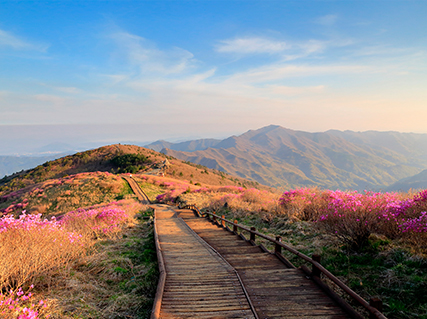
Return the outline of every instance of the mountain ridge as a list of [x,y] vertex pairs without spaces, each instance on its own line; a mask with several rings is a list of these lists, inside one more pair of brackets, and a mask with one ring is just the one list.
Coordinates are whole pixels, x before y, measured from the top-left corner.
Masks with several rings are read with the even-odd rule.
[[[196,149],[194,143],[201,140],[183,142],[189,144],[193,143],[193,149],[182,150],[185,144],[181,143],[179,148],[172,144],[162,149],[162,153],[226,172],[230,174],[254,180],[269,186],[290,188],[316,186],[323,188],[354,189],[361,190],[365,189],[374,190],[383,189],[402,179],[415,175],[427,168],[427,134],[370,131],[360,132],[331,130],[324,132],[312,133],[288,129],[277,125],[270,125],[256,130],[250,130],[238,136],[231,136],[216,143],[209,147]],[[150,149],[150,144],[145,146]]]

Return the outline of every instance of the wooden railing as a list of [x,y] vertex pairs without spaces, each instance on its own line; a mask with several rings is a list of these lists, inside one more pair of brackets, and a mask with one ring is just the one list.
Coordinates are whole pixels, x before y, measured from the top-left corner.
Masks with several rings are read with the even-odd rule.
[[[296,268],[293,264],[283,256],[281,252],[283,248],[293,254],[313,265],[310,271],[304,264],[301,268],[306,274],[322,288],[342,307],[354,318],[364,318],[342,299],[327,285],[320,279],[321,274],[328,278],[344,291],[369,313],[369,319],[387,319],[382,313],[382,301],[378,298],[371,298],[369,303],[320,264],[320,255],[313,255],[311,258],[304,254],[283,243],[280,236],[273,238],[259,232],[253,227],[248,227],[238,224],[237,220],[233,221],[227,220],[224,215],[220,216],[212,212],[202,212],[194,205],[188,205],[179,208],[194,210],[199,217],[206,217],[218,225],[221,226],[238,235],[238,229],[248,232],[250,236],[249,242],[254,245],[257,236],[273,243],[275,248],[273,253],[290,268]],[[227,224],[232,225],[232,228],[227,227]],[[239,235],[246,240],[242,233]],[[267,250],[264,246],[262,250]]]
[[[166,272],[165,265],[159,241],[158,233],[157,228],[157,219],[158,218],[154,218],[154,237],[156,249],[157,257],[159,272],[159,279],[156,292],[155,298],[153,304],[152,312],[150,318],[151,319],[158,319],[160,315],[161,304],[163,296],[166,279]],[[156,217],[156,210],[154,210],[154,216]]]

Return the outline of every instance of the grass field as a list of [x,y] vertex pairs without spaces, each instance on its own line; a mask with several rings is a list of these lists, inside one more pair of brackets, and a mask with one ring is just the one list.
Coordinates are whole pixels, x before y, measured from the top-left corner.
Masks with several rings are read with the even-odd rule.
[[150,311],[157,283],[157,265],[151,223],[141,216],[149,214],[146,208],[131,199],[107,204],[95,205],[85,209],[79,209],[62,214],[57,218],[43,219],[41,214],[33,215],[21,214],[18,220],[11,215],[0,218],[0,286],[3,291],[0,295],[0,313],[2,318],[125,318],[131,314],[136,318],[146,318]]

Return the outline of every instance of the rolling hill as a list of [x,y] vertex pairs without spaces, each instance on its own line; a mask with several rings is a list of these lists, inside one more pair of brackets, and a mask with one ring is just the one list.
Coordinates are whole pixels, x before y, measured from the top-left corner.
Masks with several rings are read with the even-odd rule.
[[83,205],[98,204],[122,195],[123,188],[119,173],[132,173],[137,172],[150,175],[158,175],[161,171],[167,177],[177,180],[189,181],[189,183],[200,186],[209,185],[230,185],[261,188],[266,189],[267,187],[245,179],[231,176],[204,166],[182,161],[140,146],[115,144],[63,157],[52,161],[48,161],[32,169],[22,171],[0,179],[0,213],[9,207],[14,206],[21,209],[25,204],[24,199],[29,200],[29,211],[52,212],[64,211],[69,208],[74,200],[73,208]]
[[320,133],[312,133],[287,129],[279,126],[272,125],[256,130],[251,130],[239,136],[232,136],[221,141],[213,140],[208,144],[205,139],[176,144],[164,142],[158,142],[145,146],[149,148],[164,145],[161,153],[234,175],[253,180],[268,186],[290,188],[310,186],[317,186],[322,188],[339,189],[374,190],[383,189],[402,179],[415,175],[427,168],[427,134],[420,134],[370,131],[366,132],[339,131],[333,130]]

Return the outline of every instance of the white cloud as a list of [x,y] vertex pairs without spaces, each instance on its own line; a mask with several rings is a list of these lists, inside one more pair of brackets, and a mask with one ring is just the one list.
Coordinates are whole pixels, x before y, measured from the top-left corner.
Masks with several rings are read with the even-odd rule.
[[371,71],[370,67],[362,65],[301,65],[275,64],[255,68],[244,72],[233,74],[227,81],[246,83],[263,83],[272,81],[276,81],[288,78],[297,77],[307,77],[321,75],[346,74],[353,74]]
[[280,41],[259,37],[240,38],[221,40],[220,43],[215,46],[215,50],[220,53],[226,53],[240,55],[265,54],[274,55],[285,61],[295,60],[322,53],[332,48],[343,47],[354,44],[354,40],[350,39],[336,39],[324,40],[310,39],[303,41]]
[[27,43],[12,35],[12,34],[2,30],[0,30],[0,45],[2,46],[6,46],[11,47],[15,49],[26,49],[31,46],[31,45]]
[[140,73],[149,74],[152,76],[159,75],[163,76],[177,74],[187,71],[193,64],[195,62],[193,54],[186,50],[176,47],[167,51],[163,51],[159,49],[150,41],[142,37],[125,32],[118,32],[111,35],[111,37],[115,40],[123,54],[127,56],[129,62],[140,67]]
[[234,39],[222,40],[216,47],[216,52],[227,53],[251,54],[264,53],[273,54],[282,52],[289,48],[289,45],[285,42],[281,41],[277,41],[259,37],[253,37],[251,38],[238,38]]
[[9,32],[3,31],[5,30],[0,30],[0,47],[8,47],[17,50],[34,50],[42,52],[44,52],[47,50],[48,46],[44,45],[31,43],[23,40]]

